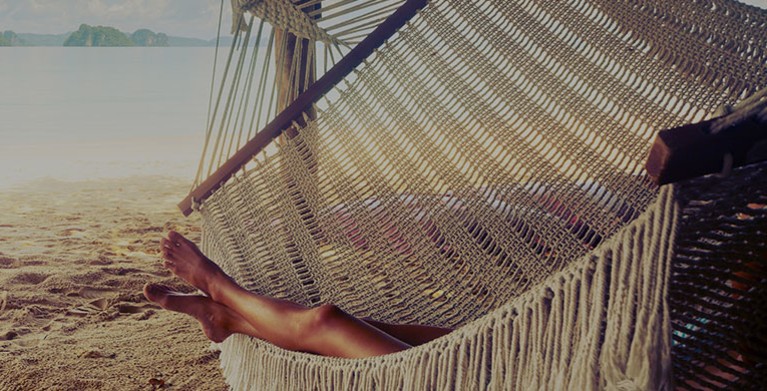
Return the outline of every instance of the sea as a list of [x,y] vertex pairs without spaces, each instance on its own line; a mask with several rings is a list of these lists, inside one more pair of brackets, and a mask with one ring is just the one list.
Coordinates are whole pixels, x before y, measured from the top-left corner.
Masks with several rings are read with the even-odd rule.
[[[44,180],[76,181],[139,175],[164,175],[193,179],[204,139],[215,53],[215,47],[183,47],[156,48],[5,47],[0,49],[0,189],[17,186],[26,182]],[[220,58],[224,57],[226,50],[220,50]]]

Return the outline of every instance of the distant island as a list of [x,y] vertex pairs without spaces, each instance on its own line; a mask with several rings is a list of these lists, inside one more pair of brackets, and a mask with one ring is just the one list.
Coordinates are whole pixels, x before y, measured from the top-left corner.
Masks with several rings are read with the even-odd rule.
[[19,46],[22,42],[17,35],[17,34],[11,31],[6,31],[0,34],[0,46]]
[[106,47],[135,46],[137,45],[123,33],[113,27],[97,26],[91,26],[86,24],[82,24],[78,31],[73,32],[66,40],[62,46]]
[[[91,26],[83,23],[77,31],[60,34],[49,34],[17,33],[13,31],[5,31],[0,34],[0,47],[6,46],[57,46],[80,47],[202,47],[215,46],[216,39],[205,40],[196,38],[170,36],[164,33],[156,33],[148,29],[139,29],[132,33],[126,33],[109,26]],[[231,37],[222,37],[221,45],[231,44]]]

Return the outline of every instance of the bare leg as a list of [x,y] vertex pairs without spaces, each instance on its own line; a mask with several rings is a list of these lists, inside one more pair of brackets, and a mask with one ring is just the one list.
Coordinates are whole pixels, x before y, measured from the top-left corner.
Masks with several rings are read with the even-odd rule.
[[431,341],[448,334],[454,330],[451,329],[438,327],[413,324],[391,324],[365,318],[364,321],[392,336],[412,346],[417,346]]
[[353,358],[373,356],[397,352],[411,346],[373,326],[342,311],[338,307],[331,305],[310,308],[291,302],[255,294],[240,287],[216,265],[202,254],[196,245],[177,233],[171,231],[168,238],[161,241],[162,250],[165,260],[165,266],[182,279],[208,294],[212,300],[229,308],[238,314],[258,331],[259,337],[286,349],[311,352],[323,355]]
[[144,294],[149,300],[158,304],[165,309],[190,315],[199,321],[206,336],[214,342],[221,342],[234,333],[239,333],[258,337],[258,331],[234,311],[204,296],[186,294],[175,292],[165,286],[154,284],[147,284],[144,288]]

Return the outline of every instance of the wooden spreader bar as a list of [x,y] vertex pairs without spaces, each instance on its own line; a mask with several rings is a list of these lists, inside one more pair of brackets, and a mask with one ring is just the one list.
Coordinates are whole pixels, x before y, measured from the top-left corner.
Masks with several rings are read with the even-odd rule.
[[722,120],[724,116],[659,132],[650,151],[646,166],[648,174],[656,184],[661,185],[712,173],[725,173],[731,169],[767,159],[767,122],[753,115],[717,133],[711,131],[712,125]]
[[250,159],[264,149],[271,141],[277,137],[295,121],[300,121],[304,112],[308,110],[323,96],[342,80],[414,16],[422,8],[426,5],[427,0],[408,0],[400,7],[324,75],[313,84],[292,103],[269,123],[210,176],[188,194],[178,205],[179,209],[187,216],[193,212],[193,203],[203,201],[219,188],[235,173],[250,161]]

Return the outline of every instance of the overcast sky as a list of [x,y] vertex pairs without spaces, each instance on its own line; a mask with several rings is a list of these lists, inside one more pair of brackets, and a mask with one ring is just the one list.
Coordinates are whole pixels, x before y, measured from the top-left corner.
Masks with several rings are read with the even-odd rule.
[[[78,30],[79,24],[102,25],[115,27],[124,32],[132,32],[140,28],[147,28],[156,32],[163,32],[171,35],[208,39],[216,37],[219,12],[221,0],[0,0],[0,31],[10,30],[20,33],[34,33],[57,34]],[[226,0],[224,6],[223,33],[227,35],[231,22],[229,13],[230,2]]]
[[[147,28],[156,32],[163,32],[171,35],[209,39],[216,37],[220,0],[0,0],[0,31],[12,30],[18,33],[39,33],[58,34],[76,30],[80,24],[101,25],[113,26],[124,32],[132,32],[140,28]],[[228,33],[231,21],[228,15],[229,1],[225,1],[225,10],[223,32]],[[767,8],[767,0],[741,0],[746,3]]]
[[767,10],[767,0],[738,0],[741,2],[752,5],[762,8],[766,8]]

